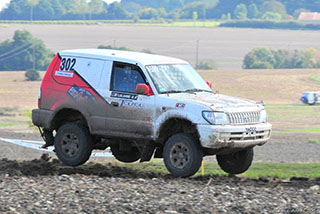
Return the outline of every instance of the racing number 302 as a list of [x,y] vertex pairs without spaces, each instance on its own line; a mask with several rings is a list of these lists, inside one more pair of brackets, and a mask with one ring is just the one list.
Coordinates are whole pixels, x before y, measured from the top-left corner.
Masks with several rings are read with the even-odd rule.
[[76,59],[74,57],[73,59],[69,58],[63,58],[61,61],[60,70],[63,71],[74,71],[74,67],[76,63]]

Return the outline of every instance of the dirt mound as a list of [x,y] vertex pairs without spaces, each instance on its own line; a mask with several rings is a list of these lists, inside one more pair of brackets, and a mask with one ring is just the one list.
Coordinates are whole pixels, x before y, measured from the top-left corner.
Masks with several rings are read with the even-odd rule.
[[[116,166],[110,163],[104,164],[90,162],[84,165],[76,167],[71,167],[63,165],[60,161],[56,159],[50,160],[50,158],[47,154],[43,154],[40,159],[36,159],[29,161],[19,161],[4,159],[0,160],[0,175],[11,176],[34,176],[32,177],[43,176],[68,175],[85,175],[90,176],[92,175],[102,177],[131,178],[141,178],[146,179],[159,178],[167,180],[182,179],[180,178],[176,178],[169,174],[136,170],[121,166]],[[320,185],[320,178],[312,179],[301,177],[293,177],[289,179],[267,178],[261,177],[258,179],[244,178],[231,175],[206,175],[204,176],[197,176],[185,179],[196,182],[218,185],[218,184],[229,185],[237,185],[241,184],[259,186],[264,186],[268,185],[275,186],[280,185],[300,187],[309,187],[313,185]]]

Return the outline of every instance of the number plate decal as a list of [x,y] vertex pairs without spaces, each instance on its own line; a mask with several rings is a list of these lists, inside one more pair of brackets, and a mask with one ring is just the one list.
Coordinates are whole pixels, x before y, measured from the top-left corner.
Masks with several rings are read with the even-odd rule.
[[246,128],[246,132],[256,132],[256,129],[258,128],[254,127],[248,127],[250,128]]

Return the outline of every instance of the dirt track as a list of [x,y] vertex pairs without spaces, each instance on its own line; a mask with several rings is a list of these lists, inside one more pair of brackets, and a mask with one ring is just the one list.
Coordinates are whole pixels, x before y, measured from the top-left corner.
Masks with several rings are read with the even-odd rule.
[[16,161],[0,160],[0,213],[160,213],[289,213],[320,213],[320,207],[320,178],[311,180],[304,178],[293,178],[289,180],[265,179],[267,178],[254,179],[240,178],[233,176],[220,176],[214,175],[184,179],[174,178],[169,175],[155,173],[135,171],[122,167],[116,167],[111,165],[89,164],[84,166],[73,168],[63,166],[57,161],[48,161],[45,155],[40,159],[18,163]]

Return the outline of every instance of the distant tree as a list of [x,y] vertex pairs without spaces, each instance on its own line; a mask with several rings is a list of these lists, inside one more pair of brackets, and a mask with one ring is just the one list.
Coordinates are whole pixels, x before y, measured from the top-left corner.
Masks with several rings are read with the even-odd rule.
[[258,47],[260,48],[255,48],[246,55],[243,62],[243,68],[246,69],[262,69],[262,68],[266,69],[270,69],[274,68],[273,66],[275,63],[276,62],[274,56],[272,52],[269,48],[263,47]]
[[315,49],[311,48],[304,50],[295,50],[292,52],[283,49],[275,50],[271,50],[268,48],[255,48],[245,56],[243,64],[243,68],[248,69],[270,69],[275,68],[279,69],[284,68],[320,68],[320,56],[319,52]]
[[201,70],[213,70],[218,69],[218,68],[215,62],[210,60],[201,60],[195,68]]
[[248,7],[248,15],[247,13],[248,18],[252,19],[257,18],[258,18],[259,14],[259,12],[256,4],[250,4]]
[[61,18],[59,14],[58,17],[50,0],[41,0],[35,7],[34,5],[33,14],[33,19],[36,20],[51,20],[59,18]]
[[160,8],[157,10],[158,12],[159,17],[163,18],[167,18],[168,16],[168,14],[165,8]]
[[146,8],[142,9],[139,13],[140,20],[141,19],[157,19],[159,18],[159,14],[157,10],[153,8]]
[[287,19],[288,17],[288,16],[285,5],[278,1],[265,1],[260,7],[260,13],[262,17],[266,12],[278,13],[281,14],[282,19]]
[[40,40],[35,38],[27,31],[21,31],[17,30],[14,35],[13,41],[7,40],[0,44],[0,70],[25,70],[29,69],[33,67],[33,61],[34,59],[33,54],[35,57],[35,69],[43,70],[47,69],[47,67],[52,59],[53,53],[45,47],[44,43]]
[[209,5],[208,3],[202,2],[194,2],[189,4],[188,4],[183,7],[181,11],[181,18],[190,19],[194,18],[193,17],[193,13],[196,12],[198,16],[199,19],[205,19],[206,17],[206,10],[208,9]]
[[27,81],[35,81],[40,79],[40,75],[38,71],[33,69],[29,69],[31,70],[26,71],[25,76]]
[[280,13],[276,13],[268,11],[269,12],[264,13],[261,18],[261,19],[266,20],[276,20],[278,21],[282,19],[282,17]]
[[92,17],[95,17],[95,15],[102,14],[102,13],[106,13],[106,8],[105,10],[103,0],[92,0],[88,3],[90,16],[89,18],[92,19]]
[[130,17],[128,11],[126,11],[124,7],[119,2],[115,2],[113,3],[108,5],[107,9],[107,13],[106,18],[109,19],[117,19],[115,20],[129,19]]
[[135,2],[129,2],[125,3],[121,2],[126,10],[131,13],[138,13],[143,7],[139,4]]
[[233,13],[235,18],[238,19],[246,19],[247,17],[247,9],[245,4],[240,4],[238,5],[237,5],[234,11],[234,13]]
[[278,50],[272,50],[272,52],[274,56],[275,61],[274,66],[274,68],[291,68],[290,64],[290,52],[288,50],[280,49]]
[[77,17],[82,17],[82,19],[85,19],[86,18],[86,14],[89,14],[90,12],[89,7],[86,1],[87,0],[72,0],[75,2],[72,5],[70,9],[70,13],[79,16]]

